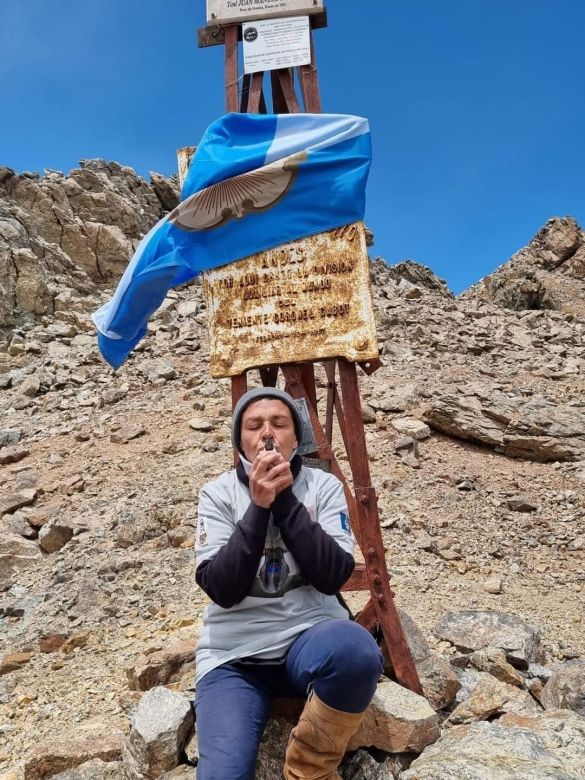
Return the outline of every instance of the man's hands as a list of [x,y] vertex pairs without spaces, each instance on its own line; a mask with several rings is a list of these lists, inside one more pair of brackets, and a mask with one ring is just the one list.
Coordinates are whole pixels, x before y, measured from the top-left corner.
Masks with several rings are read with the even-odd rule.
[[254,460],[249,476],[249,486],[252,500],[256,505],[267,509],[270,508],[276,497],[281,491],[293,484],[293,479],[290,465],[277,450],[268,451],[262,450]]

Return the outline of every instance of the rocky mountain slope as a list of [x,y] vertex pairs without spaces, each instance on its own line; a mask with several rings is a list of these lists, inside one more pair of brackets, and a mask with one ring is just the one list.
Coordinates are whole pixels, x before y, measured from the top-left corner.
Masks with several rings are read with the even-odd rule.
[[28,314],[36,316],[54,313],[61,306],[67,309],[69,290],[85,295],[100,285],[117,282],[140,239],[165,212],[172,209],[178,202],[178,182],[153,173],[149,185],[130,168],[100,160],[85,160],[66,176],[62,172],[49,170],[41,177],[35,173],[17,174],[7,167],[0,167],[0,327],[18,324]]
[[469,289],[462,297],[473,299],[477,297],[517,311],[529,309],[533,310],[550,309],[583,318],[585,311],[585,234],[572,217],[552,218],[535,236],[528,245],[519,251],[507,262],[493,273]]
[[[177,184],[154,175],[150,184],[120,165],[89,160],[67,176],[52,172],[41,178],[0,169],[0,671],[0,779],[61,778],[163,777],[163,770],[145,769],[136,758],[140,717],[168,708],[183,729],[182,693],[192,697],[192,652],[206,598],[194,584],[192,548],[199,487],[231,463],[229,382],[210,380],[204,303],[199,283],[171,293],[151,324],[151,333],[124,367],[114,374],[99,358],[89,315],[110,293],[138,239],[176,202]],[[493,744],[517,751],[528,778],[582,778],[585,770],[578,758],[585,743],[583,688],[585,553],[585,325],[582,317],[583,233],[570,218],[550,220],[526,249],[457,299],[431,271],[411,261],[390,268],[379,258],[371,266],[383,369],[360,380],[369,451],[397,603],[414,621],[408,633],[429,698],[439,713],[430,730],[441,737],[431,748],[415,738],[352,755],[344,771],[345,779],[512,778]],[[276,778],[273,744],[281,744],[288,727],[275,718],[258,777]],[[411,718],[429,724],[430,715],[412,705]],[[473,647],[461,624],[484,639]],[[541,692],[554,670],[565,677]],[[351,593],[350,605],[358,610],[365,596]],[[169,777],[194,776],[185,764]],[[320,402],[324,401],[325,376],[320,372]],[[561,748],[550,734],[566,734]],[[130,712],[138,713],[127,739]],[[192,738],[186,754],[197,755]]]

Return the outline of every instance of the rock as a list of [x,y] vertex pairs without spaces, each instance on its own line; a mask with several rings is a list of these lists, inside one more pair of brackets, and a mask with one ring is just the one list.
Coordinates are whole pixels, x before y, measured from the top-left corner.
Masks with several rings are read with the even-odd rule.
[[421,441],[427,438],[431,435],[431,431],[428,425],[421,421],[415,418],[397,418],[392,420],[391,424],[399,433],[417,440],[417,441]]
[[484,649],[476,651],[469,656],[469,661],[472,666],[479,671],[485,672],[491,675],[497,679],[509,685],[522,686],[524,681],[523,676],[515,670],[513,666],[507,662],[505,652],[499,648],[488,647]]
[[399,456],[402,462],[414,468],[418,468],[419,464],[418,460],[419,456],[418,442],[414,439],[408,436],[400,436],[394,443],[394,450]]
[[61,741],[58,737],[39,745],[33,749],[25,764],[24,775],[24,780],[43,780],[96,759],[107,763],[120,761],[121,755],[123,735],[112,728],[109,734],[78,738],[71,736]]
[[186,743],[193,729],[193,715],[189,701],[180,694],[174,693],[163,687],[158,687],[150,690],[143,696],[133,717],[130,732],[123,747],[123,761],[126,772],[133,778],[155,780],[165,771],[169,771],[177,767]]
[[177,312],[180,316],[184,318],[193,317],[198,313],[201,307],[201,302],[194,300],[186,300],[180,301],[177,305]]
[[468,723],[477,720],[486,720],[510,711],[530,714],[542,711],[529,694],[515,686],[504,683],[488,674],[481,674],[480,680],[467,699],[458,705],[448,718],[448,722],[452,724]]
[[181,765],[170,771],[160,776],[160,780],[196,780],[196,768],[182,763]]
[[126,670],[130,690],[137,690],[146,691],[156,686],[161,686],[178,680],[187,672],[195,672],[195,641],[186,640],[159,651],[152,653],[144,658],[132,667]]
[[546,709],[570,709],[585,718],[585,661],[569,661],[554,670],[552,675],[542,690],[541,702]]
[[127,396],[128,392],[128,387],[118,387],[116,388],[111,388],[103,391],[101,395],[104,404],[108,405],[112,405],[122,400]]
[[42,635],[39,639],[39,651],[42,653],[53,653],[58,651],[63,646],[68,637],[64,634],[54,632]]
[[39,533],[39,543],[42,549],[47,553],[54,553],[66,545],[71,539],[73,535],[73,530],[72,528],[57,521],[52,521],[43,525]]
[[70,654],[77,648],[81,648],[86,646],[91,635],[86,631],[82,631],[67,638],[63,643],[61,647],[61,652],[65,654]]
[[6,533],[0,539],[0,590],[5,589],[11,586],[14,578],[22,570],[30,565],[35,561],[41,558],[42,554],[37,544],[31,541],[27,540],[16,534]]
[[22,436],[22,432],[20,429],[16,429],[0,429],[0,448],[6,447],[11,445],[18,444]]
[[532,512],[537,510],[537,505],[528,497],[524,495],[518,495],[507,499],[507,505],[511,511],[522,512]]
[[59,488],[60,493],[70,496],[74,494],[83,492],[85,488],[85,481],[83,475],[77,474],[66,479],[64,482],[60,483]]
[[531,663],[528,667],[527,674],[528,678],[533,678],[540,679],[541,681],[546,683],[553,675],[553,670],[549,667],[545,666],[541,664]]
[[[436,654],[432,652],[424,634],[412,618],[403,609],[398,609],[401,625],[412,657],[416,667],[423,690],[425,696],[434,710],[442,709],[452,703],[460,686],[458,678],[448,662]],[[382,643],[382,649],[385,665],[384,670],[387,675],[394,676],[394,670],[385,643]]]
[[24,490],[34,489],[38,483],[38,473],[30,466],[26,467],[20,467],[21,469],[17,474],[14,484],[16,491],[21,492]]
[[166,533],[170,544],[174,547],[186,549],[194,546],[194,529],[190,526],[181,526],[171,529]]
[[0,465],[6,465],[6,464],[18,462],[25,458],[30,454],[30,450],[26,447],[21,445],[14,445],[0,449]]
[[118,444],[125,444],[132,440],[144,435],[146,431],[145,427],[139,424],[127,426],[126,427],[110,435],[110,442]]
[[432,537],[426,531],[422,530],[415,534],[414,542],[414,546],[418,549],[430,551],[434,549],[434,541]]
[[30,661],[33,656],[33,652],[21,652],[19,653],[11,653],[4,656],[0,662],[0,676],[20,669]]
[[[431,654],[431,649],[427,640],[423,632],[409,614],[402,609],[398,609],[398,613],[402,629],[412,657],[415,663],[428,658]],[[384,656],[385,666],[385,671],[388,675],[392,675],[394,671],[391,662],[385,643],[383,643],[381,648]]]
[[414,384],[408,384],[400,387],[389,389],[385,391],[379,396],[374,396],[367,401],[373,409],[385,412],[403,412],[415,403],[418,397],[418,387]]
[[485,591],[492,594],[496,595],[501,594],[502,590],[503,583],[503,579],[501,575],[494,575],[486,580],[483,585]]
[[100,759],[95,759],[84,763],[76,767],[52,776],[52,780],[127,780],[126,776],[123,772],[123,766],[121,761],[107,762]]
[[440,731],[436,714],[424,698],[389,680],[384,680],[379,683],[371,704],[358,731],[350,741],[349,750],[364,746],[372,746],[390,753],[419,752],[438,737]]
[[455,672],[447,660],[435,654],[431,654],[427,657],[415,663],[425,697],[435,711],[446,708],[454,701],[461,684]]
[[34,503],[37,496],[36,490],[32,489],[23,489],[23,490],[13,494],[7,495],[0,499],[0,516],[4,514],[9,514],[23,507]]
[[575,715],[564,712],[552,712],[538,717],[531,717],[515,714],[506,714],[497,722],[478,722],[463,726],[457,726],[444,731],[440,739],[428,748],[399,776],[401,780],[488,780],[578,780],[585,776],[585,723]]
[[212,422],[202,418],[196,417],[189,420],[189,427],[197,431],[207,432],[212,431],[214,427]]
[[362,416],[362,421],[366,424],[372,424],[376,423],[376,415],[374,410],[368,405],[366,404],[362,406],[361,412]]
[[44,333],[51,338],[58,338],[62,339],[67,338],[73,338],[77,333],[76,328],[70,324],[59,322],[50,323],[45,329]]
[[369,753],[365,750],[359,750],[349,758],[345,760],[340,768],[340,772],[342,780],[395,780],[404,766],[404,763],[399,756],[390,756],[385,758],[381,762],[377,760]]
[[201,445],[201,449],[205,452],[213,453],[218,451],[220,447],[219,442],[215,439],[211,437],[206,437]]
[[503,648],[509,661],[518,668],[526,669],[529,663],[540,661],[540,630],[532,626],[515,616],[493,611],[468,611],[446,612],[434,632],[439,638],[454,644],[461,652],[469,652],[487,647]]
[[26,522],[34,529],[39,529],[53,519],[57,519],[62,511],[61,505],[55,504],[53,505],[47,505],[40,507],[36,507],[27,513]]
[[147,375],[150,382],[156,382],[162,380],[170,380],[175,379],[178,375],[176,369],[170,361],[162,359],[159,359],[151,362],[148,367],[148,371]]
[[[282,768],[284,763],[285,753],[292,727],[297,723],[304,701],[297,699],[278,699],[273,702],[271,715],[262,737],[255,774],[255,780],[272,780],[282,777]],[[353,753],[348,753],[340,766],[339,772],[343,780],[394,780],[405,764],[404,757],[400,755],[386,756],[381,761],[374,758],[367,750],[360,749]]]
[[19,394],[30,398],[34,398],[39,394],[41,385],[39,378],[35,374],[26,378],[19,387]]
[[399,282],[403,280],[411,284],[429,291],[439,293],[440,296],[452,299],[453,295],[448,289],[446,281],[438,276],[429,268],[411,259],[408,259],[388,267],[388,276],[393,279]]
[[415,662],[428,657],[431,653],[431,649],[423,631],[420,628],[415,621],[405,610],[398,608],[398,613],[402,629],[412,657]]
[[537,395],[527,401],[487,388],[478,395],[443,395],[434,399],[423,415],[424,420],[433,428],[449,435],[487,445],[511,457],[520,457],[544,462],[579,459],[585,452],[585,414],[570,405],[551,401]]

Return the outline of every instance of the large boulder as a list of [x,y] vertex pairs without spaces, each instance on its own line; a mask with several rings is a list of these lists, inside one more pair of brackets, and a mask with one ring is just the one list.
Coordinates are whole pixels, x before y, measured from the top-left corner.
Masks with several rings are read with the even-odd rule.
[[515,616],[494,611],[482,611],[464,610],[459,612],[452,611],[445,613],[435,629],[435,633],[440,639],[445,640],[456,646],[461,652],[470,652],[488,647],[499,648],[505,651],[508,661],[518,668],[526,669],[530,663],[541,661],[540,639],[541,631]]
[[[432,652],[425,635],[410,615],[400,608],[398,611],[403,632],[418,674],[425,698],[435,710],[443,709],[452,703],[460,687],[460,683],[456,674],[447,660]],[[385,673],[390,677],[394,677],[394,670],[385,643],[382,646],[385,663]]]
[[519,712],[529,714],[538,714],[541,710],[529,693],[514,686],[499,680],[489,674],[481,673],[478,683],[473,689],[468,697],[455,708],[447,720],[451,724],[458,724],[467,723],[478,720],[487,720],[507,712]]
[[556,669],[542,690],[541,702],[546,709],[570,709],[585,717],[585,661],[569,661]]
[[348,750],[364,746],[372,746],[390,753],[420,752],[437,738],[439,734],[438,717],[425,698],[389,680],[384,680],[379,683],[373,699],[360,727],[349,743]]
[[573,405],[552,401],[536,395],[528,400],[485,387],[485,390],[455,395],[449,394],[436,396],[424,412],[423,419],[433,428],[448,435],[486,445],[510,457],[519,457],[542,462],[580,459],[585,453],[585,414]]
[[134,780],[157,780],[162,773],[172,770],[179,765],[186,744],[193,730],[194,722],[190,703],[186,698],[163,687],[156,687],[147,692],[142,698],[133,717],[130,731],[123,748],[123,761],[127,775]]
[[56,736],[51,740],[37,745],[25,762],[24,775],[25,780],[42,780],[75,768],[89,761],[99,760],[106,763],[119,762],[121,756],[123,737],[120,732],[114,730],[108,735],[95,735],[63,739]]
[[514,714],[506,715],[496,722],[477,722],[467,726],[456,726],[444,732],[439,740],[425,750],[412,764],[409,769],[399,775],[400,780],[492,780],[581,780],[585,775],[585,720],[568,711],[554,711],[535,718]]

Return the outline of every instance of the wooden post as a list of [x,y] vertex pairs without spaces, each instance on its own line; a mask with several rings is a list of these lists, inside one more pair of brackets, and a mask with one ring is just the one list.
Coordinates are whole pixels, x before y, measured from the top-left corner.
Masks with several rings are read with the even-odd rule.
[[362,534],[362,551],[365,557],[372,598],[398,682],[422,695],[422,690],[416,669],[403,633],[394,603],[385,560],[385,552],[380,530],[380,522],[375,491],[372,487],[362,415],[359,389],[355,364],[339,358],[340,383],[345,413],[345,423],[347,427],[347,446]]
[[225,28],[225,81],[226,103],[226,112],[238,112],[239,108],[238,99],[238,25],[231,25]]
[[[294,399],[305,398],[320,458],[329,462],[331,472],[342,482],[354,533],[366,564],[357,564],[353,574],[342,590],[370,591],[370,599],[356,618],[359,623],[368,628],[379,623],[398,682],[422,695],[422,687],[401,626],[390,585],[380,527],[376,495],[371,480],[356,367],[354,363],[339,358],[324,361],[328,383],[325,428],[320,424],[313,363],[278,365],[258,368],[264,386],[276,386],[279,367],[285,379],[285,388]],[[266,112],[263,88],[263,72],[244,76],[240,100],[238,86],[238,40],[242,38],[240,25],[231,25],[224,28],[210,26],[199,31],[199,46],[225,44],[225,86],[227,111]],[[298,68],[297,72],[304,110],[312,114],[322,111],[312,29],[327,24],[326,15],[311,18],[311,64]],[[273,108],[274,113],[295,113],[302,109],[295,90],[293,70],[282,69],[270,72]],[[339,425],[353,478],[352,492],[332,449],[334,412]],[[247,389],[247,377],[245,373],[232,379],[232,404],[233,408]],[[368,376],[382,364],[378,358],[359,365]],[[338,369],[341,394],[337,390],[336,371]]]

